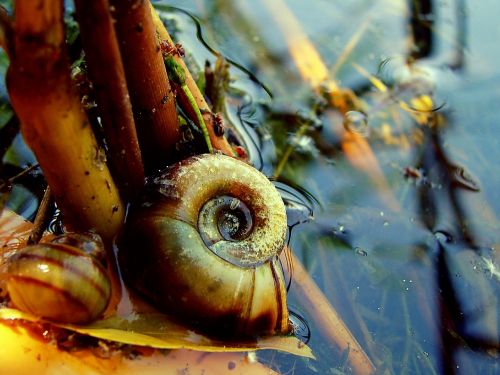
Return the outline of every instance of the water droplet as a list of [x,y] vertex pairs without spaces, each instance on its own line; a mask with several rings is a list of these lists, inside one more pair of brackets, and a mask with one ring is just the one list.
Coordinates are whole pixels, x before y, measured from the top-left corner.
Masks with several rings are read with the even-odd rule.
[[440,230],[441,231],[438,231],[434,232],[434,235],[438,242],[443,243],[450,243],[453,241],[453,237],[448,232]]
[[97,169],[101,171],[105,169],[106,163],[106,155],[104,149],[100,148],[101,147],[96,147],[95,149],[95,153],[93,161],[93,163]]
[[346,229],[344,225],[339,223],[336,227],[333,228],[333,234],[337,236],[342,235],[346,233]]
[[292,326],[294,334],[298,338],[303,342],[307,344],[311,337],[311,332],[308,323],[303,316],[296,312],[290,309],[289,319]]
[[346,130],[360,135],[366,138],[369,134],[369,129],[367,120],[367,116],[363,113],[358,111],[349,111],[345,113],[344,122],[344,126]]
[[294,133],[289,139],[290,145],[298,152],[304,154],[310,154],[314,156],[318,155],[319,152],[315,145],[314,140],[310,137],[306,135],[298,136]]

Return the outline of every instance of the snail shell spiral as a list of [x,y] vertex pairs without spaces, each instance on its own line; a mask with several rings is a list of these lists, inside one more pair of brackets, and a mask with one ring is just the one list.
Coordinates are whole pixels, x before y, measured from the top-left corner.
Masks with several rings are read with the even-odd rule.
[[81,324],[89,322],[97,318],[106,309],[111,293],[111,285],[103,263],[105,258],[104,247],[99,236],[94,234],[87,235],[72,233],[68,233],[58,237],[47,243],[41,243],[23,248],[8,260],[7,271],[7,288],[11,301],[19,309],[37,316],[60,322]]
[[123,232],[118,241],[118,256],[126,281],[145,295],[164,311],[208,332],[223,336],[250,336],[287,332],[289,328],[285,286],[277,255],[283,250],[286,233],[286,211],[280,195],[264,175],[244,162],[226,156],[209,154],[193,157],[172,166],[150,182],[142,199],[130,209]]

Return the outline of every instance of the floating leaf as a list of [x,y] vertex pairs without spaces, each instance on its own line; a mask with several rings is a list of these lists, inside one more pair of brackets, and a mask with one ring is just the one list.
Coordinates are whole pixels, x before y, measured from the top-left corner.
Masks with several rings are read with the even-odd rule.
[[[314,358],[309,348],[293,336],[277,336],[262,338],[252,342],[231,342],[215,340],[201,335],[171,321],[166,315],[159,313],[137,313],[126,318],[115,316],[103,319],[86,326],[79,326],[66,324],[52,323],[54,326],[67,329],[97,338],[127,344],[152,347],[159,349],[188,349],[211,352],[241,352],[262,349],[274,349],[305,357]],[[20,319],[35,322],[44,321],[33,315],[9,308],[2,308],[0,312],[0,319],[7,320],[16,320]]]
[[251,360],[249,356],[243,353],[208,353],[185,350],[174,350],[167,353],[155,351],[149,355],[131,358],[119,355],[113,355],[108,358],[101,358],[97,356],[90,350],[62,351],[55,346],[31,336],[27,330],[21,326],[11,327],[5,324],[0,324],[0,374],[29,374],[46,375],[63,373],[69,375],[136,375],[191,374],[219,375],[240,374],[250,374],[254,375],[275,374],[275,372],[260,363]]
[[[133,311],[123,316],[114,315],[104,318],[86,326],[50,323],[55,326],[100,339],[127,344],[150,347],[158,349],[189,349],[208,352],[241,352],[265,349],[274,349],[305,357],[314,358],[310,348],[294,336],[277,336],[261,338],[250,342],[230,342],[211,339],[174,322],[165,315],[157,312],[143,311]],[[13,212],[5,210],[0,218],[0,249],[14,251],[24,244],[30,232],[32,225]],[[9,321],[23,320],[33,322],[44,322],[40,318],[11,308],[1,308],[0,313],[0,320]],[[132,299],[130,301],[133,305],[137,303]],[[0,348],[2,339],[0,335]]]

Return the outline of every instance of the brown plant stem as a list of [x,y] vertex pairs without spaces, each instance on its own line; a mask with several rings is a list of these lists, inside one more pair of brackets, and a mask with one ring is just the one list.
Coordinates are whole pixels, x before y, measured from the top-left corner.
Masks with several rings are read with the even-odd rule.
[[292,290],[301,301],[303,301],[302,305],[307,312],[322,329],[320,332],[329,342],[333,347],[338,356],[347,351],[349,363],[353,370],[353,373],[359,375],[371,374],[375,372],[375,368],[373,364],[336,311],[316,284],[311,278],[298,258],[290,251],[293,265],[293,277]]
[[[235,153],[228,141],[223,135],[216,134],[214,127],[214,123],[215,119],[212,111],[208,105],[203,95],[200,91],[195,81],[190,73],[181,57],[177,55],[172,56],[176,61],[184,70],[186,78],[186,84],[190,91],[203,117],[213,148],[220,151],[225,154],[231,156],[235,156]],[[166,40],[169,44],[174,45],[173,41],[154,8],[148,0],[156,31],[162,40]],[[179,100],[180,104],[184,110],[195,123],[199,126],[201,126],[191,105],[189,99],[182,90],[178,90]]]
[[115,25],[133,110],[143,158],[146,170],[150,170],[163,165],[161,163],[173,159],[175,146],[180,139],[180,135],[174,94],[169,83],[148,2],[144,0],[110,0],[114,9]]
[[95,230],[105,238],[110,239],[116,234],[123,220],[124,210],[116,187],[104,160],[78,96],[70,77],[70,66],[64,47],[63,3],[58,0],[17,0],[15,10],[15,24],[14,53],[7,75],[7,83],[12,104],[21,122],[21,129],[25,139],[36,155],[45,177],[64,216],[66,225],[74,230]]
[[44,195],[41,201],[34,221],[33,228],[31,232],[27,241],[27,245],[31,245],[36,244],[40,241],[47,225],[49,221],[49,210],[52,203],[52,194],[49,185],[45,191]]
[[13,46],[12,47],[13,32],[12,21],[9,16],[6,9],[2,6],[0,6],[0,48],[4,49],[8,56],[11,57]]
[[80,27],[80,31],[90,76],[96,95],[99,113],[103,126],[107,144],[111,170],[122,195],[129,198],[137,194],[144,185],[144,170],[126,81],[124,69],[109,7],[109,0],[95,0],[91,1],[75,0],[76,13]]

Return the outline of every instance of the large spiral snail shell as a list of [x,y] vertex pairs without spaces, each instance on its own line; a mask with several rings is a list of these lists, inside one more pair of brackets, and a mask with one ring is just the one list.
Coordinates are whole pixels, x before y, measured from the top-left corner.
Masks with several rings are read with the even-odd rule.
[[145,295],[164,311],[196,327],[221,336],[252,336],[287,332],[289,328],[285,286],[278,256],[283,248],[286,234],[286,211],[280,195],[264,175],[244,162],[222,155],[202,155],[187,159],[169,168],[150,182],[143,198],[130,209],[123,232],[118,241],[118,256],[126,281]]
[[99,236],[94,234],[86,234],[68,233],[55,238],[50,242],[25,247],[10,258],[7,265],[7,290],[13,304],[21,310],[37,316],[64,323],[87,323],[97,318],[106,309],[111,293],[111,286],[109,278],[104,267],[104,247]]

